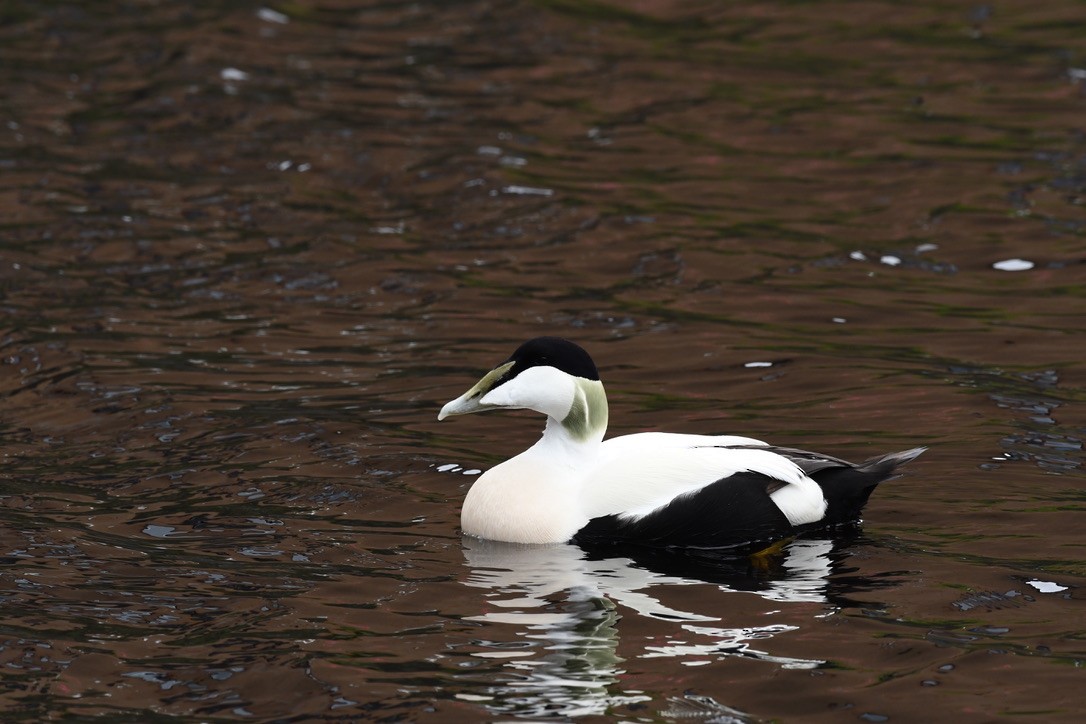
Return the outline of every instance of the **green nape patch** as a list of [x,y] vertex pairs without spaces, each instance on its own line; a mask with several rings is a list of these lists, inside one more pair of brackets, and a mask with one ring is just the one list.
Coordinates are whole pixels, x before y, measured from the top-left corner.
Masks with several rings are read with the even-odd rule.
[[586,440],[596,435],[602,436],[606,429],[608,420],[608,407],[605,390],[600,382],[592,380],[577,380],[574,399],[570,411],[560,424],[577,440]]

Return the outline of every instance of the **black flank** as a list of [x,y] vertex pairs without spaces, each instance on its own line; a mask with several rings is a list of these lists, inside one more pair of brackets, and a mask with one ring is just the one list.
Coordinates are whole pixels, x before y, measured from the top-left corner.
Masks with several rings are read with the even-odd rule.
[[767,489],[777,481],[760,473],[746,472],[733,475],[711,484],[692,494],[679,497],[667,505],[640,519],[626,522],[617,516],[607,516],[593,519],[575,535],[573,542],[583,545],[597,546],[603,544],[726,548],[740,546],[759,541],[774,541],[793,534],[794,530],[784,515],[769,497]]

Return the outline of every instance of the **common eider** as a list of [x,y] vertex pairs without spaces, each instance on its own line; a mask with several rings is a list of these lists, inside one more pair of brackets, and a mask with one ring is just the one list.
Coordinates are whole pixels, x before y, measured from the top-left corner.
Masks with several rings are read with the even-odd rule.
[[486,374],[477,384],[442,408],[437,419],[497,408],[533,410],[548,416],[542,438],[529,449],[485,472],[473,483],[462,505],[461,524],[464,535],[524,544],[607,543],[676,547],[727,548],[781,540],[802,532],[856,522],[873,488],[926,449],[921,447],[876,457],[856,464],[823,454],[776,446],[749,437],[643,432],[603,440],[608,420],[608,402],[596,366],[587,352],[575,343],[556,337],[538,337],[522,344],[510,358]]

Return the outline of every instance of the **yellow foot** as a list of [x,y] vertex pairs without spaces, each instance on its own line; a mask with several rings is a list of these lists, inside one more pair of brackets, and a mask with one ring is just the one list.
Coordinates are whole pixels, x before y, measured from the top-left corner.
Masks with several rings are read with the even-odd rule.
[[756,552],[749,555],[752,566],[757,569],[764,570],[768,569],[772,563],[771,559],[781,553],[784,549],[795,537],[790,537],[775,542],[764,548]]

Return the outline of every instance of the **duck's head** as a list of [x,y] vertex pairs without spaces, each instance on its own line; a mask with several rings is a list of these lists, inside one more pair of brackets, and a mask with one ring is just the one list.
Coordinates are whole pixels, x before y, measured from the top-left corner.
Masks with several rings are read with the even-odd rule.
[[602,439],[607,423],[607,407],[606,396],[595,365],[586,351],[574,343],[558,337],[538,337],[522,344],[510,358],[489,372],[467,392],[446,404],[439,413],[438,419],[496,408],[515,409],[530,409],[544,414],[556,421],[573,437],[581,440]]

